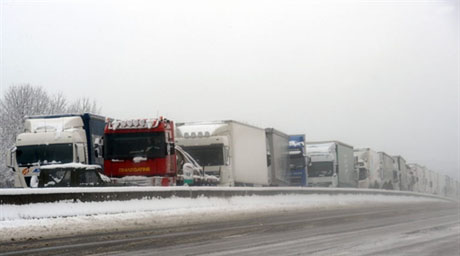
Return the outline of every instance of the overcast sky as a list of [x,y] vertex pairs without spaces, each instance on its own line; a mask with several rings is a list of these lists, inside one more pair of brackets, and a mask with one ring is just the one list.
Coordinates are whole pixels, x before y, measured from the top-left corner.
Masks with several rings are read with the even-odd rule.
[[274,127],[286,133],[306,133],[308,140],[339,140],[357,147],[365,146],[394,155],[401,155],[409,162],[417,162],[439,172],[459,177],[459,1],[392,1],[378,0],[358,1],[220,0],[120,1],[14,1],[0,0],[1,30],[0,93],[13,84],[28,83],[41,86],[51,92],[61,92],[69,98],[88,97],[95,99],[102,108],[104,115],[117,118],[155,117],[159,114],[176,121],[192,121],[233,119],[264,127]]

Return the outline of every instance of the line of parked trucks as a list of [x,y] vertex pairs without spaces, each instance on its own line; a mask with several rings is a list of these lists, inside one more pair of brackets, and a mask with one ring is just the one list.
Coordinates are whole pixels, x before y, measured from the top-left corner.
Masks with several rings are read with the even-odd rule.
[[173,186],[178,185],[259,186],[300,186],[367,188],[412,191],[451,197],[457,197],[459,193],[459,182],[450,177],[433,172],[417,164],[407,164],[402,156],[391,156],[383,152],[377,152],[369,148],[356,148],[338,141],[307,142],[303,134],[289,135],[272,128],[264,129],[232,120],[205,122],[176,123],[165,118],[147,119],[117,120],[87,113],[77,114],[38,116],[26,118],[23,132],[17,136],[15,147],[9,152],[7,162],[15,173],[15,187],[80,186],[92,186],[104,184]]

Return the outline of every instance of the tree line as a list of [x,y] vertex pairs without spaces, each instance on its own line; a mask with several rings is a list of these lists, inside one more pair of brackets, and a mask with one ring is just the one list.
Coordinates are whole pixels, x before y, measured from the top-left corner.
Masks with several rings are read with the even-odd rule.
[[29,116],[74,113],[81,113],[88,112],[98,114],[101,112],[101,108],[97,105],[96,101],[86,97],[82,97],[75,100],[69,100],[61,93],[50,93],[40,86],[35,86],[28,84],[19,84],[8,87],[0,97],[0,187],[12,187],[13,183],[13,172],[6,167],[6,153],[14,146],[15,142],[16,136],[23,131],[25,118]]

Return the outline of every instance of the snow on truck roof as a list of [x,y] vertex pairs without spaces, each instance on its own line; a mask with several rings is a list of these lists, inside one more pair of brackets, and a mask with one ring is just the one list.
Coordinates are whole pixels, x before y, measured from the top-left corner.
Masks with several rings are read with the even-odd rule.
[[67,130],[76,128],[80,128],[84,126],[82,119],[77,116],[62,116],[58,118],[38,118],[40,117],[26,119],[24,126],[24,131],[29,133],[46,132],[59,132]]
[[307,142],[307,152],[310,153],[316,153],[331,152],[335,144],[331,142],[332,143],[327,143],[309,144]]
[[208,123],[198,123],[178,125],[176,127],[177,129],[183,137],[193,137],[197,136],[199,137],[206,136],[210,136],[214,134],[219,129],[228,125],[226,123],[218,122],[210,122]]
[[49,119],[67,117],[75,117],[90,116],[93,118],[95,118],[105,120],[105,117],[98,115],[90,113],[70,113],[68,114],[61,114],[43,115],[37,115],[27,116],[24,118],[29,119]]
[[333,140],[331,141],[312,141],[306,142],[307,145],[320,144],[329,144],[327,143],[332,144],[330,143],[335,144],[333,143],[337,144],[347,147],[354,149],[352,148],[354,147],[350,145],[342,142],[341,141]]
[[205,136],[210,136],[216,133],[219,129],[228,125],[232,123],[238,124],[244,126],[251,127],[256,129],[265,130],[265,129],[245,123],[233,120],[219,120],[217,121],[212,121],[190,122],[176,123],[176,128],[179,133],[176,135],[179,137],[191,137],[198,136],[196,137]]
[[41,165],[39,169],[43,170],[60,168],[65,169],[65,168],[80,169],[99,169],[102,167],[98,165],[90,165],[79,163],[67,163],[65,164],[54,164],[42,166]]
[[108,129],[112,130],[123,129],[153,129],[158,127],[162,122],[168,123],[171,121],[160,116],[160,118],[139,119],[117,120],[109,120],[107,121],[108,127]]

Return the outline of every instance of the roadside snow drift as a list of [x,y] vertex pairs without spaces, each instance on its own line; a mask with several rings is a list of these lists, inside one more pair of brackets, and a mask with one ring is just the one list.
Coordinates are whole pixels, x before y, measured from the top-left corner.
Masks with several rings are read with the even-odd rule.
[[164,227],[197,223],[209,222],[260,214],[266,214],[298,210],[311,210],[328,208],[357,207],[364,205],[392,203],[398,203],[402,204],[435,201],[441,200],[419,197],[372,195],[314,195],[242,196],[238,196],[227,198],[216,198],[202,197],[193,199],[185,198],[147,199],[141,200],[94,202],[72,202],[42,203],[23,205],[0,205],[0,240],[4,241],[36,238],[109,231],[142,227]]

